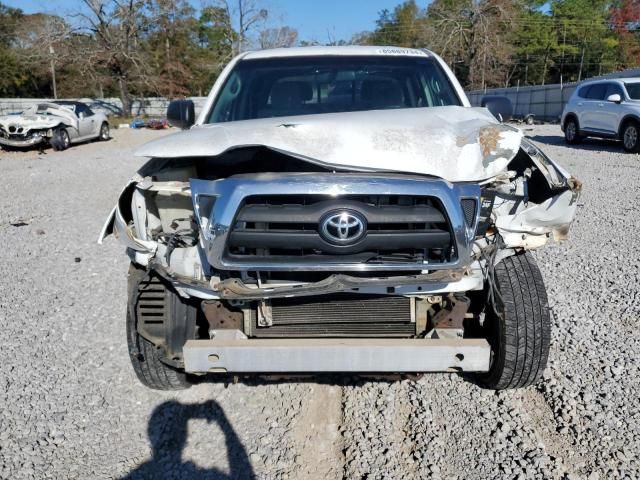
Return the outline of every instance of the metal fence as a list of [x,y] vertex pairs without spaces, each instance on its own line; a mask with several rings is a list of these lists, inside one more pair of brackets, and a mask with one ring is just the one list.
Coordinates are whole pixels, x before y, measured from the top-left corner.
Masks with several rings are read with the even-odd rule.
[[[169,99],[158,97],[138,99],[132,101],[131,110],[133,116],[156,116],[165,117]],[[119,98],[106,98],[102,99],[80,98],[65,99],[66,100],[80,101],[86,103],[93,111],[102,112],[110,116],[122,116],[122,104]],[[22,112],[35,103],[48,102],[54,101],[52,99],[25,99],[21,98],[7,99],[0,98],[0,115]],[[191,97],[190,99],[194,101],[196,109],[196,114],[200,111],[204,104],[206,97]]]
[[506,97],[512,102],[515,118],[522,118],[528,115],[533,114],[537,120],[548,121],[557,121],[561,115],[563,108],[575,89],[577,84],[573,84],[520,87],[493,89],[488,89],[485,91],[478,91],[468,92],[467,94],[472,105],[476,106],[480,106],[482,98],[488,95],[497,95]]
[[[514,108],[514,116],[520,119],[532,113],[537,120],[552,122],[558,121],[562,113],[564,106],[579,83],[572,83],[543,85],[544,86],[535,86],[500,88],[472,91],[467,94],[472,105],[479,106],[483,97],[489,95],[497,95],[507,97],[511,102]],[[640,69],[632,69],[591,78],[589,80],[616,78],[640,77]]]

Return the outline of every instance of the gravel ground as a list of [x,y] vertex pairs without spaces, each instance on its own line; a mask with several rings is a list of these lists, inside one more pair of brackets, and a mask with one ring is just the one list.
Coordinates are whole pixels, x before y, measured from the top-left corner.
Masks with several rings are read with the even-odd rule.
[[102,223],[126,179],[143,162],[131,156],[131,148],[165,132],[117,130],[113,141],[75,146],[66,152],[0,153],[3,186],[0,192],[0,241],[3,249],[0,267],[0,330],[3,334],[0,389],[0,478],[276,478],[440,478],[447,479],[512,478],[640,478],[640,387],[638,322],[640,314],[640,239],[632,227],[640,223],[637,188],[640,183],[640,159],[624,153],[616,143],[590,141],[573,149],[564,147],[559,126],[535,126],[525,132],[585,183],[584,191],[569,243],[550,246],[536,254],[546,281],[552,309],[553,332],[549,367],[539,385],[518,391],[496,392],[481,390],[457,375],[435,374],[419,379],[390,382],[333,378],[305,382],[216,384],[207,382],[180,393],[157,393],[139,385],[128,362],[124,332],[126,256],[114,239],[99,247],[95,242]]

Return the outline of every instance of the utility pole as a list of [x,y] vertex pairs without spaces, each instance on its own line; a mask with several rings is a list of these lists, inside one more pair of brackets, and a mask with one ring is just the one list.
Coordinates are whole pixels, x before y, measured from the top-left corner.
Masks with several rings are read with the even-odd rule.
[[[584,63],[584,60],[586,48],[587,34],[584,30],[583,37],[582,50],[581,54],[579,70],[578,77],[578,82],[582,81],[581,80]],[[591,21],[589,26],[590,28],[591,26]]]
[[54,49],[52,45],[50,45],[49,48],[50,53],[51,57],[51,63],[50,61],[52,79],[53,93],[54,99],[57,99],[57,88],[56,84],[55,65],[54,55],[55,53]]
[[560,75],[560,81],[562,87],[563,81],[563,75],[565,59],[565,55],[566,35],[566,22],[563,22],[563,36],[562,53],[562,57]]

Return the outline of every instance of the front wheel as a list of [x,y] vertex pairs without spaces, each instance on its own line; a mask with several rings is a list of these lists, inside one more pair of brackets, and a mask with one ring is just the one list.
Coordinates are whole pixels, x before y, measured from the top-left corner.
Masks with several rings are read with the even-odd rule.
[[99,139],[101,141],[106,141],[110,139],[110,132],[108,123],[105,122],[101,125]]
[[479,374],[475,377],[482,386],[494,389],[508,389],[525,387],[534,383],[540,379],[547,364],[550,340],[550,318],[546,291],[540,271],[531,253],[523,253],[506,258],[495,266],[495,279],[499,294],[495,300],[497,313],[488,304],[483,329],[492,348],[492,358],[490,371],[484,374]]
[[633,153],[637,153],[640,149],[640,133],[638,124],[635,122],[627,122],[623,128],[622,135],[623,144],[624,148],[627,152]]
[[68,131],[64,128],[59,128],[54,131],[53,136],[51,142],[53,149],[57,151],[61,151],[66,150],[71,145],[70,138]]
[[129,301],[127,310],[126,329],[130,359],[136,375],[142,384],[152,389],[161,390],[179,390],[189,388],[192,383],[191,378],[181,370],[167,364],[168,359],[180,361],[184,342],[195,337],[197,307],[184,301],[157,276],[131,265],[129,273]]

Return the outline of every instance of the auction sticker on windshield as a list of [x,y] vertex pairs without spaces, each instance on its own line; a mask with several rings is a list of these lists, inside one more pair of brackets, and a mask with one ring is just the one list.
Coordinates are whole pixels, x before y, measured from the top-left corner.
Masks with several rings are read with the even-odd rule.
[[426,52],[416,49],[392,48],[382,48],[377,50],[379,54],[390,55],[400,55],[405,56],[409,55],[416,56],[430,56]]

